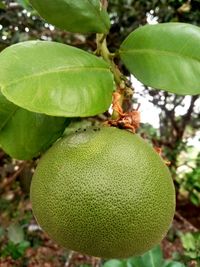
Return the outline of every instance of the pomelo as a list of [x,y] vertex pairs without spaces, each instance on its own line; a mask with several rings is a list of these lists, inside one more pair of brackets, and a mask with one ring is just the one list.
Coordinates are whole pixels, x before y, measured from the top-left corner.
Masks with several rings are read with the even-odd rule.
[[162,159],[149,144],[136,134],[112,127],[103,127],[99,128],[88,128],[70,135],[55,143],[40,160],[32,180],[31,189],[31,198],[34,215],[41,226],[57,243],[69,249],[94,256],[106,258],[123,258],[144,253],[162,240],[166,233],[172,220],[175,208],[175,191],[169,171]]

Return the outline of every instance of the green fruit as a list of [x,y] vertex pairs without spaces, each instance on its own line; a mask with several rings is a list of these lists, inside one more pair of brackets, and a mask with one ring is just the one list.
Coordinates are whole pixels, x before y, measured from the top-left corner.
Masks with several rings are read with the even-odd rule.
[[92,128],[70,135],[59,141],[43,156],[39,163],[33,178],[31,188],[31,197],[34,215],[41,226],[55,241],[64,247],[90,255],[107,258],[122,258],[143,253],[161,241],[168,229],[173,217],[175,206],[175,195],[173,183],[168,170],[160,156],[140,137],[127,131],[111,127]]

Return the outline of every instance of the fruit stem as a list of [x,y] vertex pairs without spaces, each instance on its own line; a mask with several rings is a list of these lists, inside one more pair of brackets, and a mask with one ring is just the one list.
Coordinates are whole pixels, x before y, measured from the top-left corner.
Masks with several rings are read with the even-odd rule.
[[[114,58],[115,60],[116,54],[114,53],[110,53],[110,52],[107,46],[107,43],[106,39],[107,35],[103,34],[97,34],[96,37],[97,49],[95,52],[96,55],[100,56],[108,63],[113,74],[117,89],[118,93],[121,95],[119,101],[119,103],[122,107],[125,98],[132,98],[133,92],[133,87],[132,89],[128,80],[121,72],[118,67],[115,63]],[[116,119],[119,117],[119,113],[117,111],[113,110],[112,119]]]
[[107,45],[106,36],[105,34],[97,34],[96,39],[97,45],[97,49],[95,53],[103,58],[110,66],[110,68],[114,76],[115,81],[117,85],[121,85],[120,87],[124,88],[123,87],[125,86],[121,83],[124,83],[123,79],[124,81],[123,75],[118,68],[114,62],[114,60],[115,54],[109,52]]

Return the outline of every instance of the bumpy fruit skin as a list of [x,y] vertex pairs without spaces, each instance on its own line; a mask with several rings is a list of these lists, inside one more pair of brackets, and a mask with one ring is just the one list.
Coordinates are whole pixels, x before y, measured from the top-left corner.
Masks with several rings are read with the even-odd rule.
[[124,258],[130,256],[142,254],[161,241],[167,231],[172,220],[175,208],[175,192],[172,180],[168,169],[158,154],[140,137],[127,131],[111,127],[92,128],[70,135],[59,141],[51,148],[47,152],[40,161],[33,177],[31,188],[31,197],[34,215],[41,226],[58,244],[70,249],[94,256],[106,258]]

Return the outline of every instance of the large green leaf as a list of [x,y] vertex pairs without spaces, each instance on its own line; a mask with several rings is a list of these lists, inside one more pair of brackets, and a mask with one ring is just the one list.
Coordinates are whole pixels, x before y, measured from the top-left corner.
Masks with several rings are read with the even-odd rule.
[[111,103],[112,95],[114,88],[113,76],[107,64],[102,59],[76,48],[62,44],[53,42],[33,41],[29,41],[14,45],[3,50],[0,56],[0,85],[2,92],[8,100],[23,108],[27,109],[34,112],[43,113],[54,116],[77,117],[92,116],[106,111]]
[[5,152],[15,158],[25,160],[31,159],[37,156],[41,153],[45,151],[49,146],[61,136],[66,126],[69,122],[66,118],[54,117],[49,116],[42,114],[31,112],[21,108],[15,105],[10,102],[0,93],[0,143]]
[[51,1],[47,0],[30,0],[30,2],[34,8],[38,11],[40,15],[50,23],[62,29],[73,32],[78,32],[85,33],[89,32],[102,33],[108,33],[110,26],[110,22],[109,17],[106,11],[101,7],[100,0],[55,0]]
[[200,94],[200,27],[182,23],[163,23],[165,24],[149,25],[139,28],[130,34],[126,40],[122,44],[120,50],[120,55],[124,63],[131,72],[142,82],[146,85],[159,89],[161,89],[181,95],[191,95]]

